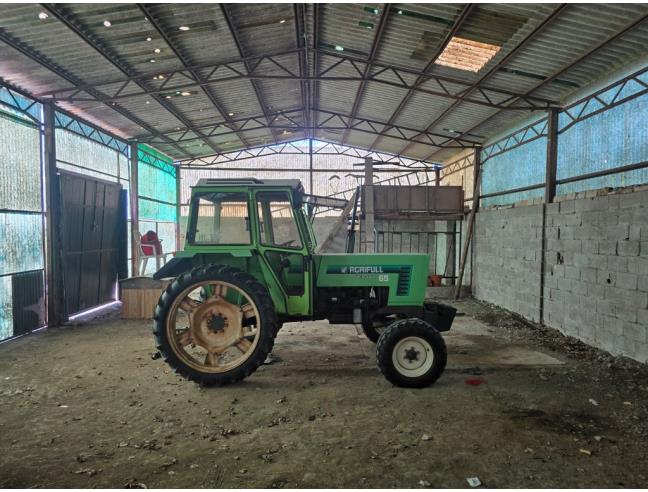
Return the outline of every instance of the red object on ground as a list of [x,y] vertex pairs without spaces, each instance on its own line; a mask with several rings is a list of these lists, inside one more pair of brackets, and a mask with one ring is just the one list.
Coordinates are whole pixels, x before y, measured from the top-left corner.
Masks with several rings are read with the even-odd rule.
[[465,384],[473,386],[478,386],[486,383],[486,381],[480,378],[469,378],[464,381],[466,383]]

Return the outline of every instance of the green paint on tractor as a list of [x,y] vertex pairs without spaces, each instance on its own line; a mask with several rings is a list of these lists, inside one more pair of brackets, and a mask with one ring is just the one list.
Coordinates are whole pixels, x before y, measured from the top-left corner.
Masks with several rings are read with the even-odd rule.
[[271,350],[277,332],[285,322],[328,319],[331,324],[358,324],[369,338],[378,344],[379,366],[387,378],[396,385],[418,387],[428,385],[439,377],[445,366],[445,345],[439,333],[450,329],[455,313],[454,308],[425,300],[429,260],[426,254],[319,254],[306,204],[313,205],[317,197],[307,197],[299,180],[262,180],[248,179],[201,179],[192,190],[184,249],[155,274],[155,278],[176,278],[161,297],[156,309],[155,330],[158,347],[169,363],[183,376],[204,384],[227,384],[246,377],[259,366]]

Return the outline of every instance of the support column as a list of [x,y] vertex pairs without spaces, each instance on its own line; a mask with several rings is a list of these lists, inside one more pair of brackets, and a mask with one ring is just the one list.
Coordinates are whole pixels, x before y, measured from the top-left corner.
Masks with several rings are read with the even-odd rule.
[[55,116],[55,106],[51,103],[43,103],[44,123],[44,159],[46,206],[47,252],[46,264],[47,292],[47,327],[57,327],[67,320],[64,299],[61,232],[60,228],[61,218],[61,200],[59,176],[56,163]]
[[557,156],[558,122],[558,116],[559,114],[557,109],[551,109],[548,113],[547,136],[547,149],[546,172],[545,195],[545,204],[552,203],[554,200],[556,192]]
[[442,170],[438,167],[434,169],[435,175],[435,184],[436,186],[440,186],[441,182],[440,171]]
[[313,160],[313,139],[309,137],[309,172],[310,188],[309,192],[310,194],[315,195],[314,188],[314,183]]
[[176,168],[176,246],[173,251],[183,249],[183,244],[181,240],[181,203],[182,205],[181,192],[182,188],[181,183],[181,169],[179,165]]
[[559,111],[556,109],[550,109],[548,113],[547,134],[547,149],[546,166],[545,189],[544,202],[542,206],[541,245],[541,262],[539,302],[539,319],[541,324],[544,324],[545,312],[545,300],[544,296],[545,284],[546,254],[547,247],[546,224],[547,206],[555,201],[556,189],[557,165],[558,135],[558,123]]
[[372,157],[365,157],[364,198],[364,207],[365,239],[365,252],[370,253],[375,253],[374,220],[374,203],[373,180],[373,161]]
[[129,196],[131,209],[131,229],[129,232],[131,235],[131,264],[133,277],[139,275],[138,267],[139,263],[139,248],[136,239],[136,234],[139,234],[139,222],[138,199],[138,146],[137,142],[131,142],[130,147],[130,192]]
[[[467,258],[473,233],[475,217],[479,206],[479,200],[481,185],[481,155],[482,147],[479,146],[474,148],[473,171],[474,181],[473,186],[472,207],[468,218],[468,222],[466,230],[466,237],[460,261],[458,277],[455,287],[454,298],[458,299],[460,295]],[[471,266],[471,277],[473,269]],[[474,245],[471,251],[474,252]]]

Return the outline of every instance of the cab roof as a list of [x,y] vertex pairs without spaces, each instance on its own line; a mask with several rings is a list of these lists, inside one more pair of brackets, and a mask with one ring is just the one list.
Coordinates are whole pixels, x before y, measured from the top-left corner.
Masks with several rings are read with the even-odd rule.
[[195,187],[226,186],[243,186],[266,187],[289,187],[295,190],[304,190],[301,181],[297,179],[268,179],[246,178],[219,178],[215,179],[211,178],[199,179],[195,186]]

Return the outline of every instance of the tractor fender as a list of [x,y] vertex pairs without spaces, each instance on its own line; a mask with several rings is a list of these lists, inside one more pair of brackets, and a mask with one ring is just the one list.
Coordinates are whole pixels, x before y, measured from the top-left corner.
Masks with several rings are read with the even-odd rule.
[[165,278],[175,278],[185,272],[190,271],[195,265],[193,258],[182,257],[173,257],[153,275],[153,279],[158,280]]

